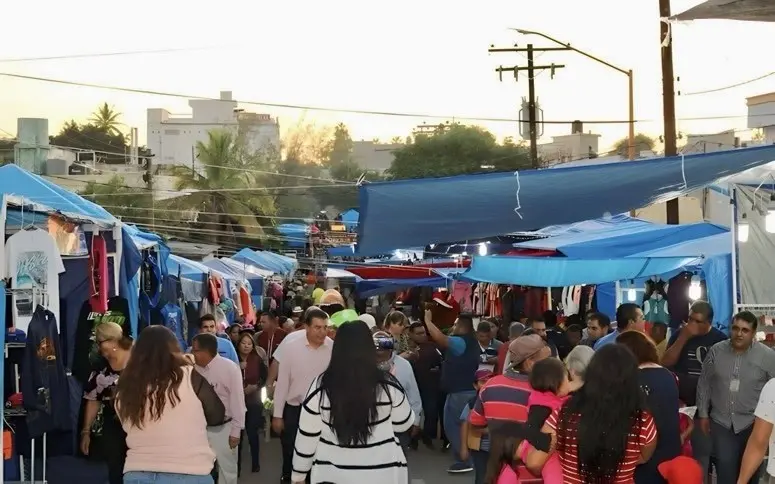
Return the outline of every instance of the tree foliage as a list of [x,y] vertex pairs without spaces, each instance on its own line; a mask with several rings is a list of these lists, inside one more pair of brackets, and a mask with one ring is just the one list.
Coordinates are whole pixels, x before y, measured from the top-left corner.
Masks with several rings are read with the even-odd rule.
[[[57,146],[82,150],[91,150],[96,152],[97,161],[109,164],[127,163],[129,151],[129,140],[118,128],[120,115],[105,103],[97,109],[88,123],[80,124],[73,120],[65,122],[58,134],[49,138],[50,144]],[[145,147],[139,147],[139,156],[150,156],[150,151]]]
[[420,134],[410,143],[394,151],[394,159],[388,172],[389,177],[396,179],[438,177],[493,171],[511,171],[531,168],[529,152],[524,146],[510,142],[499,144],[491,133],[479,127],[454,124],[430,134]]
[[228,131],[213,130],[208,133],[207,143],[197,142],[196,149],[197,157],[203,168],[197,171],[179,165],[173,169],[173,175],[177,177],[176,189],[190,191],[188,195],[175,199],[175,204],[182,210],[196,210],[200,212],[198,222],[203,225],[203,233],[209,234],[209,239],[221,243],[257,245],[257,240],[266,237],[265,227],[269,227],[276,213],[274,196],[271,190],[255,190],[268,185],[262,172],[267,171],[268,161],[261,155],[247,152],[244,145]]
[[[653,151],[657,143],[656,139],[642,133],[635,134],[635,153],[637,158],[639,156],[641,151]],[[625,137],[617,141],[614,145],[612,153],[625,158],[629,158],[629,138]]]
[[107,133],[114,134],[119,134],[121,133],[118,127],[122,123],[118,122],[122,114],[114,110],[114,108],[106,103],[99,106],[90,119],[90,124]]
[[111,179],[104,183],[91,181],[78,193],[82,196],[99,205],[111,207],[109,211],[114,215],[124,220],[129,220],[135,217],[146,217],[144,210],[152,206],[151,192],[145,192],[140,188],[132,188],[127,186],[123,177],[119,175],[115,175]]

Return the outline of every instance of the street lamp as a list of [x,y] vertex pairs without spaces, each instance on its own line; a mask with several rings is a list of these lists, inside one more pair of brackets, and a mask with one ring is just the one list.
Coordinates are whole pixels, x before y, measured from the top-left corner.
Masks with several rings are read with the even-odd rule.
[[629,113],[628,154],[628,158],[631,160],[635,159],[635,135],[634,102],[634,94],[633,71],[620,68],[593,55],[573,47],[568,43],[562,42],[550,36],[540,32],[520,29],[510,29],[524,35],[533,35],[538,36],[557,44],[617,71],[628,76],[629,104]]

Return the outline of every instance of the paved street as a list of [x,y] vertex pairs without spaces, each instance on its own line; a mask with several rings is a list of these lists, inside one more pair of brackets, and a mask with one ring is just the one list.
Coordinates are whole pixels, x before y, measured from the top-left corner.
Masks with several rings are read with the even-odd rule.
[[[409,462],[410,484],[473,484],[473,473],[462,475],[451,475],[447,473],[446,469],[450,462],[449,454],[443,454],[438,451],[431,451],[421,447],[418,452],[410,451],[408,456]],[[279,439],[273,439],[269,444],[262,441],[261,458],[262,471],[257,474],[250,474],[249,467],[244,470],[239,482],[243,484],[279,484],[281,475],[281,457]],[[248,448],[244,448],[243,462],[249,462]]]

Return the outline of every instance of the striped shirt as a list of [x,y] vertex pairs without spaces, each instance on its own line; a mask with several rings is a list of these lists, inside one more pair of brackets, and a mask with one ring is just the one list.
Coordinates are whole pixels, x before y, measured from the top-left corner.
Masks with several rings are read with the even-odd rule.
[[512,370],[508,370],[502,375],[497,375],[488,381],[479,393],[474,406],[469,416],[469,422],[473,425],[481,427],[502,422],[526,422],[528,415],[528,400],[532,390],[529,383],[527,375],[520,374]]
[[397,382],[383,382],[378,398],[376,419],[371,424],[371,431],[365,444],[341,444],[330,422],[331,403],[326,392],[320,388],[320,378],[315,378],[303,404],[294,448],[292,482],[303,482],[309,473],[313,483],[362,484],[409,484],[406,458],[396,434],[408,431],[414,422],[414,415],[407,398]]
[[[640,425],[632,428],[628,436],[625,454],[617,472],[616,478],[611,484],[634,484],[634,474],[640,458],[643,447],[653,443],[657,437],[656,426],[652,417],[648,412],[643,412],[640,421]],[[578,463],[576,430],[580,419],[578,414],[573,414],[564,427],[565,434],[557,438],[565,441],[564,448],[557,450],[563,470],[563,484],[584,484],[584,480],[578,475]],[[560,408],[553,411],[546,423],[553,431],[557,431]]]

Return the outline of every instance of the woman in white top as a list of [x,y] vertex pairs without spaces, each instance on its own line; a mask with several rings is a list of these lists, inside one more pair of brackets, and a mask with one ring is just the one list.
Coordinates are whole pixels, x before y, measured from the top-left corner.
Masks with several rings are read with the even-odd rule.
[[292,479],[294,483],[303,482],[309,474],[311,484],[333,482],[340,484],[408,484],[408,473],[406,459],[396,434],[408,431],[413,424],[414,416],[408,401],[399,383],[386,372],[378,368],[376,352],[371,332],[362,320],[343,324],[338,329],[329,366],[312,384],[303,405],[295,444]]
[[[145,328],[140,334],[132,351],[131,356],[117,383],[115,404],[118,417],[127,435],[126,440],[128,449],[124,469],[124,484],[212,484],[211,472],[215,456],[209,445],[206,430],[207,425],[203,403],[195,391],[192,382],[193,364],[184,357],[174,334],[164,326],[157,325]],[[195,376],[201,383],[201,376]]]

